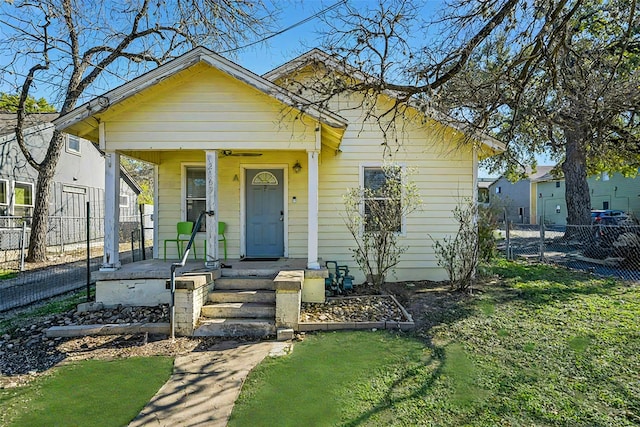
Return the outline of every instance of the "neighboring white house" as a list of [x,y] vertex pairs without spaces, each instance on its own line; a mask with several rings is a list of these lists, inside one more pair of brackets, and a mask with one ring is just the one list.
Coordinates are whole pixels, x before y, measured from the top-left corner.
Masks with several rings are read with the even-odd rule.
[[[408,246],[392,280],[445,279],[445,271],[437,264],[432,241],[455,234],[459,226],[451,213],[462,198],[476,198],[478,157],[490,155],[504,148],[501,143],[485,136],[478,136],[478,144],[461,146],[464,133],[446,124],[434,113],[411,108],[398,121],[398,149],[391,158],[384,158],[384,136],[380,127],[361,107],[359,95],[337,98],[326,108],[314,106],[307,98],[314,93],[296,90],[307,85],[320,68],[333,70],[338,78],[353,74],[317,48],[261,77],[201,46],[85,104],[55,121],[57,128],[99,144],[106,156],[107,217],[115,220],[106,222],[105,269],[118,269],[117,206],[119,157],[123,155],[154,163],[157,175],[154,230],[157,242],[175,238],[177,222],[195,218],[200,210],[209,212],[201,234],[207,246],[207,266],[216,267],[220,258],[217,221],[225,222],[229,258],[304,258],[309,269],[319,268],[321,260],[336,260],[357,270],[349,249],[355,245],[343,221],[343,196],[349,188],[374,185],[386,160],[416,171],[413,177],[424,203],[423,209],[402,220],[400,243]],[[156,244],[154,257],[162,259],[162,252]],[[382,97],[381,108],[393,101]],[[173,247],[169,257],[177,257]]]

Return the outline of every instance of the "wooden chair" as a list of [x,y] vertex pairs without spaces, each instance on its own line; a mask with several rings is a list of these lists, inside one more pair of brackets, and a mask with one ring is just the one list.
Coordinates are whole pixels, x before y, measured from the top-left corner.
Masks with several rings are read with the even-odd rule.
[[[177,235],[175,239],[164,239],[164,259],[166,262],[167,242],[175,242],[177,246],[178,254],[178,258],[181,260],[183,252],[183,242],[188,242],[190,238],[191,234],[193,230],[194,223],[190,221],[186,221],[182,222],[177,222]],[[197,258],[195,245],[193,245],[192,248],[194,255],[194,259]]]

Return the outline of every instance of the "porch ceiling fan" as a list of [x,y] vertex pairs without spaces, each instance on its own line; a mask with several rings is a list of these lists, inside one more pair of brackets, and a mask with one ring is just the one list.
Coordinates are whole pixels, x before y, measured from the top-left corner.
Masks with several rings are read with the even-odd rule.
[[223,157],[233,156],[244,157],[257,157],[262,156],[262,153],[254,152],[235,152],[231,150],[222,150],[221,153]]

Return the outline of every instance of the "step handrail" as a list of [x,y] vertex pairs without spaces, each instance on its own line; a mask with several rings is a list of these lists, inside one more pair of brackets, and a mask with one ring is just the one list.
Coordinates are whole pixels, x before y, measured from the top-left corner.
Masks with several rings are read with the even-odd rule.
[[170,336],[172,341],[175,340],[175,277],[176,273],[175,272],[177,268],[185,266],[191,247],[200,228],[202,219],[207,212],[203,210],[198,216],[182,258],[179,262],[172,263],[171,267],[170,282],[170,290],[171,294],[170,303]]

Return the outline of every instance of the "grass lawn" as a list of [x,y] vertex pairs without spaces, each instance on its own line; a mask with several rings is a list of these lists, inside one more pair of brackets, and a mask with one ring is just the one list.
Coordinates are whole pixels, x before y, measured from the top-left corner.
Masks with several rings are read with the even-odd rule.
[[50,374],[35,381],[24,387],[0,390],[0,426],[108,426],[113,427],[127,425],[166,381],[171,374],[173,358],[164,357],[151,357],[149,358],[134,358],[109,361],[89,360],[70,364],[54,369]]
[[428,330],[420,330],[414,335],[397,335],[384,332],[337,332],[312,335],[297,345],[290,356],[264,361],[249,376],[232,415],[230,426],[341,426],[384,425],[494,426],[498,425],[623,426],[640,424],[640,286],[607,279],[600,279],[550,266],[498,261],[490,270],[502,278],[485,286],[471,298],[461,298],[457,305],[435,315],[442,320]]
[[18,272],[14,270],[12,270],[0,269],[0,281],[3,280],[10,279],[16,277],[18,274]]

